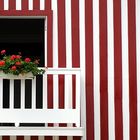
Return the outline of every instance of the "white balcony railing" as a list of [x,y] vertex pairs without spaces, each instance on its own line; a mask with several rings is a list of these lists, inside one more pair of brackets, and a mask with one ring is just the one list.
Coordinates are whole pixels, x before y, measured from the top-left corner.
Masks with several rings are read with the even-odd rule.
[[[19,89],[20,98],[19,103],[20,101],[20,107],[16,108],[14,106],[16,97],[14,96],[16,88],[15,83],[15,79],[10,79],[9,77],[9,84],[7,85],[9,90],[9,107],[5,108],[3,99],[4,95],[4,79],[0,77],[0,123],[14,123],[16,127],[15,126],[15,131],[8,132],[9,135],[15,134],[19,135],[23,134],[27,135],[32,134],[33,136],[34,131],[23,131],[18,132],[21,127],[20,123],[41,123],[45,124],[45,127],[41,130],[43,131],[42,135],[48,131],[48,129],[43,130],[45,128],[48,126],[48,123],[53,123],[57,128],[59,123],[65,123],[76,124],[74,128],[72,124],[71,126],[76,130],[76,128],[81,128],[77,130],[77,134],[79,135],[83,135],[80,124],[80,90],[80,69],[78,68],[66,69],[68,68],[60,68],[56,69],[52,68],[49,68],[42,77],[41,79],[42,83],[42,93],[39,93],[42,95],[42,99],[41,103],[42,105],[41,109],[36,107],[37,102],[37,98],[36,94],[38,85],[36,84],[38,83],[36,77],[33,79],[29,80],[31,84],[30,90],[31,94],[31,106],[30,108],[26,108],[26,83],[27,79],[21,79],[17,80],[20,81],[18,85],[20,90]],[[7,134],[6,129],[5,127],[1,127],[4,128],[0,130],[0,134],[6,135]],[[49,108],[49,103],[53,105]],[[41,133],[41,131],[37,131],[37,134]],[[63,130],[62,131],[62,135],[65,134]],[[49,99],[49,98],[51,94],[52,99]],[[76,135],[75,131],[72,133]],[[61,107],[59,106],[61,103]],[[16,132],[18,133],[13,133]]]

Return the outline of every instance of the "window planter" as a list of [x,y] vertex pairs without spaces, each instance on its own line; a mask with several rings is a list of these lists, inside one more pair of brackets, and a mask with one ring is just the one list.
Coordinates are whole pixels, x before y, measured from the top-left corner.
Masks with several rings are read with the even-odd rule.
[[33,79],[35,77],[31,72],[21,75],[23,74],[16,75],[10,74],[6,74],[2,71],[0,71],[0,78],[5,79]]

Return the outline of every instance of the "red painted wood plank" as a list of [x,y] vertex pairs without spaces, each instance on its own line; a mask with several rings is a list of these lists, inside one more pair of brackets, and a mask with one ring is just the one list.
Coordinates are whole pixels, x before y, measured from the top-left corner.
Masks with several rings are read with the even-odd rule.
[[108,83],[108,78],[107,80],[108,75],[108,71],[107,66],[108,66],[107,61],[107,0],[100,0],[99,3],[99,20],[100,36],[100,106],[101,122],[101,140],[108,140]]
[[0,10],[3,10],[4,8],[4,0],[0,0]]
[[9,0],[9,10],[16,10],[16,0]]
[[136,22],[135,5],[135,1],[133,0],[128,0],[128,39],[129,49],[128,47],[129,55],[129,101],[130,117],[130,140],[137,140],[137,123],[137,78],[136,61],[136,25],[135,20]]
[[45,0],[45,8],[46,10],[50,10],[51,8],[51,0]]
[[33,3],[33,10],[37,9],[38,11],[40,8],[40,0],[34,0]]
[[28,10],[29,6],[28,5],[28,0],[22,0],[22,10]]
[[86,79],[86,110],[87,114],[86,115],[87,121],[86,126],[87,124],[87,138],[88,140],[90,139],[94,140],[94,100],[93,93],[94,95],[93,84],[93,23],[92,6],[92,0],[87,0],[89,1],[85,1],[85,53],[86,63],[85,65],[86,77],[85,81]]
[[115,98],[115,136],[116,140],[122,140],[123,138],[123,126],[122,109],[122,56],[121,35],[121,0],[114,0],[114,80]]

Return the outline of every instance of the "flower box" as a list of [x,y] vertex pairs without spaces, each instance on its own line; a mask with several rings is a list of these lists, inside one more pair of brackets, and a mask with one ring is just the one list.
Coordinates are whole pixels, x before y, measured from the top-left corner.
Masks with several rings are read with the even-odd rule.
[[15,55],[16,54],[10,55],[6,55],[6,50],[2,50],[1,52],[0,50],[0,58],[2,57],[2,59],[0,59],[0,78],[1,76],[4,79],[31,79],[35,77],[37,75],[41,75],[45,73],[45,70],[44,69],[40,69],[38,68],[39,60],[39,59],[34,60],[28,57],[26,57],[24,58],[21,54],[21,52],[19,52],[19,53]]
[[23,74],[16,75],[10,74],[6,74],[2,71],[0,71],[0,78],[5,79],[33,79],[35,77],[31,72]]

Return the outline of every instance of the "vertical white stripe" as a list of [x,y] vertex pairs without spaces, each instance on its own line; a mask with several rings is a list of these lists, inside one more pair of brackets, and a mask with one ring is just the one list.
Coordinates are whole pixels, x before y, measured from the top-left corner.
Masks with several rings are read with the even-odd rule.
[[32,107],[30,108],[35,109],[36,107],[36,76],[32,81],[32,98],[31,103],[32,101]]
[[0,109],[4,108],[3,107],[3,79],[0,79]]
[[123,96],[122,94],[123,102],[123,140],[129,140],[130,138],[129,134],[130,130],[129,125],[130,127],[129,122],[129,71],[128,67],[129,69],[128,62],[128,7],[127,7],[128,5],[127,0],[122,0],[121,3],[121,13],[122,29],[122,86],[123,84],[122,90]]
[[57,8],[58,10],[57,5],[57,0],[53,0],[52,3],[53,17],[53,66],[54,68],[58,68],[58,21],[57,14],[58,16]]
[[44,10],[45,8],[45,0],[40,0],[40,10]]
[[137,65],[137,110],[138,118],[137,116],[138,120],[138,127],[137,131],[138,135],[138,140],[140,139],[140,85],[139,87],[140,83],[140,1],[138,0],[136,0],[136,5],[135,3],[136,9],[136,51]]
[[0,140],[2,140],[2,136],[0,136]]
[[[68,0],[65,3],[66,19],[66,66],[67,68],[71,68],[72,66],[72,39],[71,34],[72,36],[71,29],[71,2],[72,1]],[[65,85],[67,84],[69,86],[65,86],[65,91],[66,91],[65,93],[66,97],[65,95],[66,99],[67,97],[66,101],[68,100],[67,104],[68,102],[67,106],[64,106],[70,108],[72,107],[72,89],[71,91],[72,87],[72,76],[68,75],[65,78]],[[72,138],[73,137],[68,137],[68,140],[71,140]],[[72,126],[70,125],[72,124],[68,125],[68,126]]]
[[40,136],[39,135],[38,140],[44,140],[45,139],[44,136]]
[[25,79],[22,79],[21,82],[21,109],[24,109],[25,107]]
[[29,10],[33,10],[33,0],[28,0]]
[[9,8],[9,0],[4,0],[4,10],[8,10]]
[[[53,0],[55,1],[52,1],[53,17],[53,67],[58,68],[58,24],[57,13],[58,15],[57,10],[57,0]],[[53,88],[54,94],[54,98],[53,105],[54,103],[54,108],[58,108],[58,77],[59,76],[55,75],[53,77],[54,82],[53,80],[54,83]]]
[[114,109],[114,35],[113,24],[114,26],[113,17],[113,0],[107,0],[107,23],[108,21],[107,25],[108,33],[107,31],[108,39],[108,121],[109,125],[108,123],[109,129],[109,140],[115,140],[115,117],[114,112],[115,114]]
[[48,20],[46,15],[45,22],[44,20],[45,24],[45,30],[44,34],[45,40],[44,38],[45,42],[45,50],[44,48],[45,52],[45,65],[47,68],[47,29],[48,31],[47,26]]
[[[53,18],[53,66],[54,68],[58,68],[58,20],[57,16],[58,14],[57,10],[58,12],[57,8],[58,10],[57,5],[57,0],[53,0],[52,2]],[[59,76],[55,75],[53,77],[53,89],[54,95],[53,99],[54,97],[53,104],[54,108],[58,108],[58,93],[59,95],[58,90],[58,77]],[[57,140],[60,138],[58,137],[53,137],[53,140]],[[55,124],[55,126],[58,126],[58,124]]]
[[97,0],[93,0],[93,47],[94,45],[93,52],[94,62],[93,66],[94,70],[94,129],[95,127],[94,132],[94,138],[95,140],[99,140],[101,139],[100,136],[100,132],[101,134],[100,129],[100,73],[99,75],[100,70],[99,53],[99,48],[100,50],[99,45],[99,1]]
[[10,80],[10,90],[9,95],[10,93],[9,97],[10,95],[10,105],[9,105],[11,110],[12,109],[14,108],[14,80]]
[[48,98],[47,93],[47,75],[45,73],[43,76],[43,109],[47,109],[47,103],[48,105],[47,101],[48,100],[47,96]]
[[80,32],[80,59],[81,75],[81,102],[83,105],[81,109],[81,124],[85,129],[84,136],[81,138],[84,140],[86,140],[86,111],[85,102],[86,98],[85,93],[85,0],[80,0],[79,3],[79,24],[80,28],[79,26]]
[[21,10],[21,0],[16,0],[16,10]]
[[67,0],[65,3],[65,8],[66,14],[65,18],[66,16],[66,62],[67,68],[71,68],[72,66],[72,36],[71,27],[72,29],[71,24],[71,0]]
[[16,140],[16,136],[10,136],[10,140]]
[[30,140],[31,139],[30,136],[24,136],[24,140]]
[[[43,108],[45,108],[46,110],[47,106],[47,75],[44,75],[43,78]],[[47,68],[47,18],[46,16],[44,23],[45,21],[45,30],[44,35],[45,33],[44,37],[45,35],[45,65]]]
[[[65,7],[66,15],[65,13],[66,17],[65,15],[66,19],[66,66],[67,68],[71,68],[72,66],[72,39],[71,24],[71,0],[67,0],[66,2],[65,0]],[[67,105],[69,106],[64,106],[70,108],[72,107],[72,77],[71,75],[67,75],[65,78],[65,85],[67,84],[69,86],[65,86],[65,96],[66,98],[65,98],[67,102],[67,98],[68,99],[68,100],[67,104],[68,103]],[[72,137],[69,137],[66,139],[71,140],[72,140]],[[70,126],[73,124],[68,124],[68,126]]]

